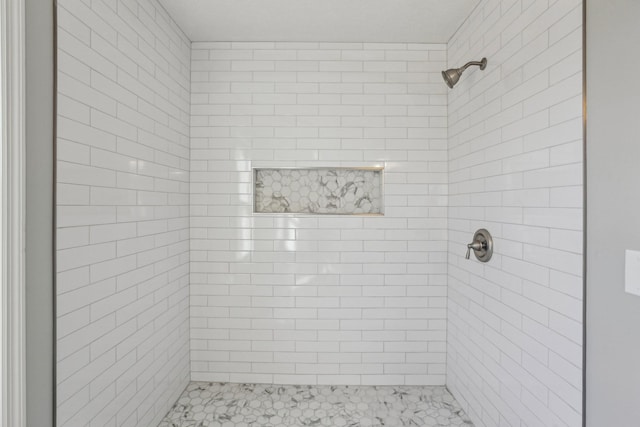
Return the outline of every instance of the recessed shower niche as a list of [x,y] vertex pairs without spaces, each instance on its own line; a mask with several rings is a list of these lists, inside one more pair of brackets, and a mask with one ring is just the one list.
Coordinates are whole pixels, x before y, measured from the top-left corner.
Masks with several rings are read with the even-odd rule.
[[254,213],[289,213],[343,215],[383,215],[383,186],[382,181],[383,169],[378,167],[364,168],[254,168]]

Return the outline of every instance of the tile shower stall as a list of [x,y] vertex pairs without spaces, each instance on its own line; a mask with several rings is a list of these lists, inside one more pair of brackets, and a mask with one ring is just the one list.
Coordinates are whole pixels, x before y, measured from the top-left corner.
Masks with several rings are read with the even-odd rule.
[[[57,427],[111,426],[370,425],[581,426],[582,413],[582,1],[572,0],[481,0],[447,43],[192,42],[156,0],[62,0],[58,2],[57,187]],[[491,231],[496,249],[489,263],[465,259],[466,245],[480,227]],[[469,68],[454,90],[446,87],[440,71],[486,56],[490,62],[485,71]],[[295,167],[316,178],[303,183]],[[364,180],[361,170],[383,170]],[[374,417],[380,407],[395,413]]]

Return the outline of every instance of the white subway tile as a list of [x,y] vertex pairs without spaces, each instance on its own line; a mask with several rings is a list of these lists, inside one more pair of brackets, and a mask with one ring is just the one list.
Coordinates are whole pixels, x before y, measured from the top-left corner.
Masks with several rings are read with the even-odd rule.
[[[515,355],[520,350],[545,364],[555,353],[554,368],[573,360],[575,348],[569,345],[575,326],[564,311],[573,309],[566,298],[580,300],[571,277],[577,277],[578,241],[581,181],[574,174],[580,167],[573,142],[581,138],[576,86],[579,65],[567,58],[580,48],[572,32],[559,28],[565,5],[534,4],[519,17],[517,7],[475,13],[447,45],[364,43],[195,43],[191,46],[174,28],[160,28],[171,20],[151,2],[140,6],[134,36],[128,6],[118,16],[96,3],[101,18],[96,46],[82,45],[84,23],[69,23],[62,38],[60,93],[69,98],[61,106],[61,139],[77,148],[59,146],[67,204],[114,203],[109,207],[61,206],[58,227],[72,227],[59,234],[70,250],[105,244],[118,250],[103,260],[87,260],[84,253],[68,253],[61,289],[89,289],[91,282],[112,273],[119,292],[95,304],[95,319],[117,312],[119,326],[138,316],[142,324],[158,318],[171,288],[185,299],[187,281],[171,282],[191,270],[191,363],[194,379],[293,383],[444,384],[445,361],[447,238],[460,238],[449,257],[449,316],[454,327],[448,350],[455,355],[472,319],[488,324]],[[250,169],[258,161],[282,166],[377,165],[386,161],[385,216],[380,218],[313,218],[299,223],[251,216]],[[439,79],[448,58],[468,57],[466,50],[494,40],[512,41],[494,56],[509,77],[502,88],[497,72],[471,74],[449,93]],[[494,222],[498,267],[481,270],[459,260],[468,234],[486,222]],[[544,411],[543,420],[572,417],[560,403],[576,397],[570,389],[561,389],[548,408],[530,406],[525,394],[517,407],[504,409],[504,418],[532,424],[528,412]],[[92,346],[93,352],[105,352],[117,344],[122,351],[161,345],[163,336],[157,333],[143,346],[142,329],[128,338],[113,324],[102,322],[105,339]],[[454,393],[464,389],[467,351],[446,364]],[[487,285],[485,307],[475,305],[467,317],[459,307],[469,307],[466,283]],[[102,377],[87,396],[100,411],[111,381]],[[482,18],[494,21],[474,45],[465,41]],[[523,280],[534,288],[565,295],[555,307]],[[494,395],[478,399],[463,393],[461,400],[482,408]],[[111,373],[127,371],[144,381],[145,373],[123,363]],[[72,333],[63,347],[82,355],[82,348],[73,347],[81,335]],[[186,323],[189,305],[181,303],[175,326]],[[535,69],[520,70],[526,58],[540,53]],[[169,391],[157,411],[164,413],[175,398]],[[120,308],[134,291],[149,295]],[[172,359],[173,368],[186,373],[187,360]],[[466,340],[486,354],[492,349],[476,340]],[[191,216],[190,246],[171,229],[186,236]],[[523,371],[512,380],[528,388]],[[211,92],[207,96],[187,93],[190,73],[193,92]],[[179,378],[170,387],[180,390],[187,378]],[[126,264],[127,254],[136,254],[136,266]],[[514,37],[524,30],[524,50]],[[121,33],[123,41],[109,44],[113,35]],[[164,48],[170,44],[181,47],[181,53]],[[88,66],[100,71],[88,79]],[[101,148],[89,153],[82,145]]]
[[[580,347],[570,340],[580,336],[582,263],[580,239],[582,227],[581,103],[580,22],[577,2],[553,3],[533,1],[526,8],[511,4],[496,7],[490,2],[483,2],[447,44],[450,67],[477,51],[493,51],[488,63],[500,64],[500,71],[470,74],[448,94],[449,151],[449,237],[450,241],[449,264],[447,383],[475,423],[482,425],[514,424],[549,425],[554,424],[578,425],[579,404],[570,405],[563,402],[578,402],[581,396],[580,383],[569,387],[547,371],[552,356],[556,367],[581,364]],[[461,258],[467,238],[479,227],[486,227],[493,233],[499,258],[481,269]],[[534,67],[524,66],[534,55],[537,61]],[[482,331],[489,342],[473,337]],[[497,395],[491,389],[510,390]]]
[[[187,199],[174,193],[188,193],[184,171],[188,157],[188,94],[189,43],[160,7],[151,2],[140,7],[137,18],[124,5],[117,12],[98,0],[89,6],[81,3],[59,7],[63,17],[59,22],[60,70],[58,76],[60,98],[58,124],[58,166],[61,196],[58,209],[58,313],[63,321],[74,318],[77,325],[69,328],[58,344],[60,357],[70,356],[59,363],[66,377],[73,375],[73,388],[62,387],[59,403],[77,390],[87,390],[81,411],[63,409],[59,422],[61,426],[77,425],[81,418],[104,422],[128,415],[128,423],[156,425],[188,381],[188,354],[173,357],[174,347],[168,348],[161,340],[187,325],[188,307],[184,302],[187,281],[181,280],[188,262],[188,246],[172,245],[170,251],[163,249],[167,262],[157,269],[142,266],[158,255],[153,245],[174,243],[177,237],[166,233],[187,232],[187,221],[167,227],[167,219],[187,216]],[[122,402],[112,401],[119,377],[139,380],[140,392],[130,396],[130,404],[153,409],[145,414],[133,412]],[[134,363],[136,347],[140,355],[151,349],[162,363],[154,362],[154,381],[146,381],[149,374]],[[176,303],[166,323],[159,323],[157,332],[145,327],[143,323],[171,304]],[[118,347],[118,361],[102,367],[80,363],[89,351],[92,360],[112,359]],[[83,25],[92,30],[91,39],[83,46],[81,41]],[[161,206],[170,203],[182,203],[182,210],[165,210]],[[147,288],[156,290],[156,300],[143,297]],[[133,208],[139,203],[154,204],[158,209]],[[133,253],[151,249],[151,256],[138,258]],[[148,230],[156,235],[138,240],[132,239]],[[145,392],[144,383],[162,392],[157,394]],[[184,347],[188,346],[188,334],[175,342]],[[78,362],[75,367],[65,362],[72,359]],[[177,47],[175,51],[164,48],[170,44]],[[153,363],[153,356],[140,359]],[[135,190],[156,191],[140,194]],[[132,318],[140,316],[139,326]],[[61,206],[72,201],[76,206]],[[67,11],[79,18],[72,20]],[[132,221],[118,224],[117,219]]]

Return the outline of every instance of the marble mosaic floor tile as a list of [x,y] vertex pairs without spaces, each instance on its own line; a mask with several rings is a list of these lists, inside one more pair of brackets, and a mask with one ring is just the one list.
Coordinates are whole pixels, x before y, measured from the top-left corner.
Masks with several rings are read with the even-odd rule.
[[443,387],[381,386],[285,386],[262,384],[240,384],[192,382],[158,427],[192,427],[331,426],[361,427],[370,426],[412,426],[421,427],[460,426],[469,427],[473,425],[451,394]]

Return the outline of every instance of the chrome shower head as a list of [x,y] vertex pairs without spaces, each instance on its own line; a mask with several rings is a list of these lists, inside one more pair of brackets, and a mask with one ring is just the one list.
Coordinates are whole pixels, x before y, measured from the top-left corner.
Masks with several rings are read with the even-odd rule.
[[449,88],[453,88],[459,80],[464,70],[470,66],[479,66],[481,70],[485,69],[487,64],[487,60],[488,59],[484,58],[480,61],[475,61],[469,62],[460,68],[454,69],[449,69],[445,71],[442,71],[442,76]]

